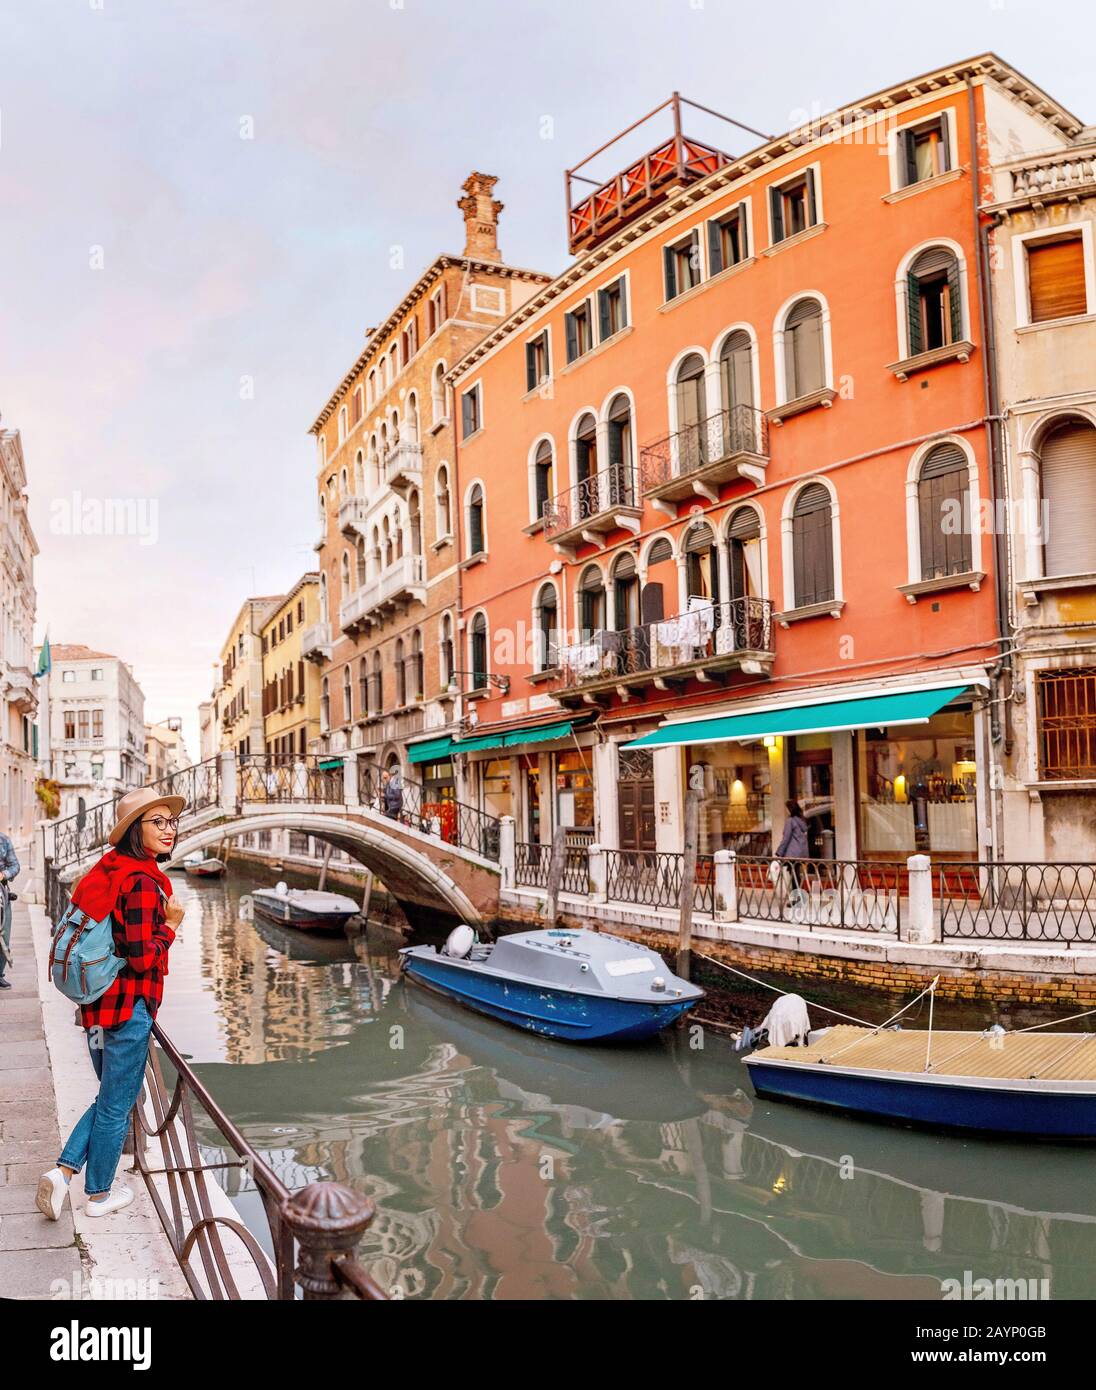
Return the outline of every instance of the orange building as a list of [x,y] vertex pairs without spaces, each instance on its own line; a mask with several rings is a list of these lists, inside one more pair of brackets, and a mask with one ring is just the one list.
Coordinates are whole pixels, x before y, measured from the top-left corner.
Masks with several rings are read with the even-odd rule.
[[469,800],[517,820],[517,840],[545,842],[558,822],[610,848],[680,850],[686,787],[703,791],[700,849],[769,853],[782,832],[787,797],[803,804],[813,853],[842,858],[988,857],[999,839],[990,774],[999,733],[993,712],[1002,630],[994,593],[995,539],[978,522],[1001,485],[988,426],[979,203],[992,159],[1060,141],[1076,120],[997,57],[986,55],[895,86],[734,158],[690,136],[691,106],[676,97],[653,118],[669,126],[647,156],[614,174],[569,210],[573,263],[478,342],[448,374],[457,404],[463,552],[462,665],[474,672],[451,747]]

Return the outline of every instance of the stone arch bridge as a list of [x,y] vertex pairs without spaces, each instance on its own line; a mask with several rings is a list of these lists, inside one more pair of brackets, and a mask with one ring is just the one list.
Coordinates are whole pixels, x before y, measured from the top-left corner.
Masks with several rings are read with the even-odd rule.
[[[348,754],[281,759],[271,756],[243,756],[226,751],[153,784],[161,793],[185,796],[174,860],[255,830],[286,829],[301,831],[341,849],[376,874],[413,923],[441,913],[475,924],[492,922],[498,913],[502,857],[512,863],[513,821],[499,820],[459,801],[430,802],[421,784],[404,778],[397,798],[389,797],[387,812],[379,771]],[[46,879],[57,888],[71,882],[103,853],[114,816],[113,799],[43,827]]]

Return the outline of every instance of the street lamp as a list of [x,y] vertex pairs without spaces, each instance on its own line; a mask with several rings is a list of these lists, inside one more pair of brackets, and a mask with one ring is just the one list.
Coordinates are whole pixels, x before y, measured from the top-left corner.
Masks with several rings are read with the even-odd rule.
[[462,693],[456,679],[459,676],[471,676],[474,680],[478,679],[490,684],[496,685],[502,695],[508,695],[510,688],[511,681],[508,676],[478,671],[457,670],[451,672],[447,688],[447,694],[451,697],[456,697]]

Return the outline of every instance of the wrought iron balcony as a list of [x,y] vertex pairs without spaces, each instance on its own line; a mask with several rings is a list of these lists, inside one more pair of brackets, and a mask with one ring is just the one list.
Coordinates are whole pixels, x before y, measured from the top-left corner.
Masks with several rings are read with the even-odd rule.
[[559,550],[573,553],[584,541],[604,547],[606,535],[621,528],[638,534],[642,510],[637,500],[632,468],[624,465],[616,465],[588,477],[544,505],[544,534]]
[[758,485],[764,482],[769,457],[768,422],[763,412],[751,406],[738,405],[719,412],[642,448],[640,452],[641,485],[644,494],[663,510],[674,511],[670,505],[699,495],[714,503],[719,499],[718,489],[721,484],[744,478]]
[[301,630],[300,645],[302,658],[320,664],[330,658],[332,643],[331,627],[329,622],[321,621]]
[[388,486],[402,495],[413,487],[421,487],[423,471],[423,449],[421,443],[401,438],[388,452],[385,459],[385,475]]
[[769,674],[774,658],[771,600],[747,597],[691,607],[686,613],[657,622],[619,630],[596,631],[574,645],[558,647],[557,660],[560,674],[552,692],[563,706],[603,703],[615,692],[626,696],[632,689],[681,687],[689,680],[724,683],[729,673],[737,669],[752,674]]

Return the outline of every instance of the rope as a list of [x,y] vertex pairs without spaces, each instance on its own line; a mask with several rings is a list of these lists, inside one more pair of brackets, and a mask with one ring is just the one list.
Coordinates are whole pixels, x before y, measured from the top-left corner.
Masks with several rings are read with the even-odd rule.
[[[883,1029],[911,1008],[927,993],[931,996],[935,990],[940,976],[936,976],[930,984],[905,1006],[882,1023],[873,1027],[869,1033],[861,1037],[853,1039],[835,1052],[819,1058],[821,1062],[826,1063],[862,1042],[866,1041]],[[931,1043],[931,1028],[929,1035]]]
[[[1048,1060],[1047,1066],[1060,1066],[1065,1060],[1076,1052],[1086,1043],[1096,1039],[1096,1033],[1089,1033],[1083,1035],[1074,1045],[1058,1056]],[[1040,1071],[1032,1071],[1027,1079],[1038,1079]]]
[[[771,991],[781,995],[786,995],[793,992],[781,989],[743,971],[739,970],[701,952],[694,950],[693,955],[712,963],[718,967]],[[818,1009],[861,1026],[870,1028],[874,1026],[865,1021],[814,1002],[810,1000],[810,1007]]]

